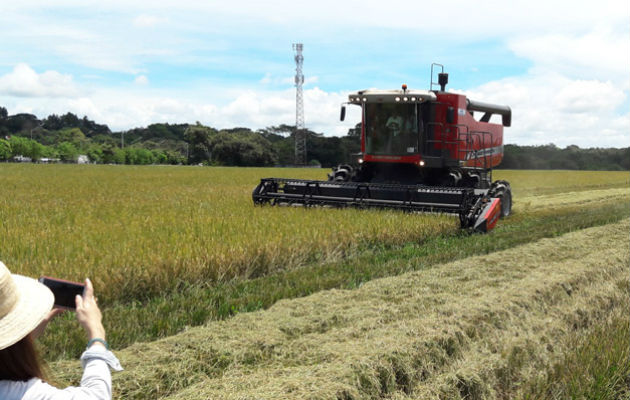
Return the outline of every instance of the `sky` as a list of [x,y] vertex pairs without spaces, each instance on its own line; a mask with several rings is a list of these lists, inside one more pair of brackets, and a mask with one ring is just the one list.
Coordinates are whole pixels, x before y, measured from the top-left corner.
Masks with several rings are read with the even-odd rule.
[[630,4],[625,0],[586,2],[545,0],[419,1],[328,0],[310,1],[181,0],[175,1],[91,0],[19,1],[0,0],[0,104],[12,114],[27,112],[41,117],[71,112],[108,125],[113,130],[124,130],[159,122],[200,123],[217,128],[246,127],[256,129],[283,124],[295,125],[295,64],[292,43],[304,43],[304,108],[306,128],[328,135],[343,135],[361,119],[357,107],[350,107],[345,122],[339,122],[339,107],[353,91],[370,88],[397,89],[404,83],[411,89],[429,90],[432,63],[441,63],[450,77],[447,89],[468,95],[471,99],[510,106],[513,114],[511,127],[505,129],[505,144],[598,147],[630,147]]

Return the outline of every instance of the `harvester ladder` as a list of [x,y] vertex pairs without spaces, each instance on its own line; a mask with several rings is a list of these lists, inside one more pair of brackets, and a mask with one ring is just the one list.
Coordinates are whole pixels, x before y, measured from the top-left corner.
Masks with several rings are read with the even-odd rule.
[[[492,158],[493,154],[492,150],[488,156],[488,147],[485,146],[489,143],[492,147],[492,135],[489,131],[472,131],[470,133],[474,143],[474,138],[478,138],[479,145],[481,148],[483,160],[483,169],[488,170],[490,167],[490,161]],[[474,163],[475,161],[475,168],[482,168],[477,166],[478,157],[476,156],[477,150],[470,150],[475,153]]]
[[[465,126],[460,124],[445,124],[441,122],[432,121],[425,124],[427,137],[426,141],[426,146],[424,154],[431,154],[432,157],[436,157],[438,143],[440,148],[440,152],[439,157],[446,162],[442,164],[448,166],[452,166],[454,160],[459,165],[459,154],[461,141],[460,136],[459,126]],[[432,113],[437,116],[439,107],[445,108],[452,106],[448,103],[442,102],[434,102],[435,108]],[[436,140],[437,132],[440,134],[440,138]],[[427,136],[430,131],[432,133],[431,137]],[[454,136],[454,140],[448,138]]]
[[[426,132],[432,132],[430,139],[427,135],[426,144],[426,148],[423,154],[431,154],[432,157],[438,157],[438,156],[443,158],[445,146],[441,145],[440,149],[434,144],[443,144],[443,138],[445,134],[444,125],[440,122],[428,122],[426,125]],[[440,127],[440,140],[435,139],[436,135],[436,127]],[[436,156],[436,151],[440,150],[440,154]],[[432,130],[429,128],[433,128]]]
[[[426,139],[427,147],[428,147],[435,152],[437,149],[436,143],[440,145],[440,157],[444,160],[451,161],[457,161],[459,164],[459,153],[461,150],[461,143],[466,143],[466,139],[461,139],[460,130],[459,129],[460,125],[451,124],[445,125],[439,122],[428,122],[427,127],[440,127],[440,139],[435,139],[435,128],[433,131],[433,135],[434,139]],[[454,135],[456,139],[449,139],[449,135]],[[431,151],[426,152],[424,154],[431,153]],[[452,127],[456,128],[453,131]],[[434,146],[428,146],[432,144]],[[448,161],[446,164],[450,164]]]
[[[451,125],[457,130],[457,160],[466,160],[467,156],[471,150],[472,146],[471,136],[467,125],[463,124],[455,124]],[[464,138],[461,138],[463,134]],[[461,156],[463,152],[463,157]]]

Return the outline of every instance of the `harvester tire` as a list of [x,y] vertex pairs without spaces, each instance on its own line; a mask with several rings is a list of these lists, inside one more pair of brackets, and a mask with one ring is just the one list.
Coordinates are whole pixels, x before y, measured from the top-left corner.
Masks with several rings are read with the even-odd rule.
[[328,181],[346,182],[350,181],[353,175],[353,170],[352,166],[346,164],[342,164],[333,168],[331,173],[328,174]]
[[500,197],[501,203],[501,218],[509,216],[511,213],[512,203],[512,199],[511,192],[508,187],[508,190],[504,191]]
[[501,211],[500,218],[508,217],[511,213],[512,205],[512,201],[511,188],[509,182],[502,180],[494,181],[492,185],[489,193],[491,197],[495,197],[500,199],[501,205]]

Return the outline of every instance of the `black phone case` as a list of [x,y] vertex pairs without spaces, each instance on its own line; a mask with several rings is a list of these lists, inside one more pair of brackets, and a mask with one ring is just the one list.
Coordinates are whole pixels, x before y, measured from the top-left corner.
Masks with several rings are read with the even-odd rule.
[[70,309],[76,309],[75,298],[76,295],[83,295],[85,289],[85,285],[80,283],[54,278],[46,277],[40,277],[38,281],[48,287],[53,293],[55,298],[54,302],[55,306]]

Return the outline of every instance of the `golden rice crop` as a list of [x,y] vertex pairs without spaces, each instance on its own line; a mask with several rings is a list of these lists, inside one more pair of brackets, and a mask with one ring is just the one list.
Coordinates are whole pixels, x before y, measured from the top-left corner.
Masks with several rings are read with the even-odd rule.
[[[432,398],[510,398],[519,392],[519,383],[534,376],[571,349],[566,348],[567,337],[584,332],[626,309],[629,299],[627,268],[630,258],[628,233],[630,220],[592,228],[486,255],[468,258],[429,269],[372,281],[355,290],[335,290],[320,292],[305,298],[280,301],[266,311],[238,315],[229,320],[211,323],[150,344],[137,344],[117,353],[127,369],[114,377],[116,395],[121,398],[218,399],[285,399]],[[72,379],[78,379],[78,371],[67,362],[53,364],[53,371],[72,371]]]
[[566,192],[573,192],[611,188],[630,188],[630,173],[627,171],[581,171],[559,170],[497,170],[492,173],[495,180],[500,179],[508,180],[510,182],[516,201],[522,196],[530,196]]
[[257,207],[252,204],[251,192],[262,177],[279,176],[324,179],[326,171],[310,169],[211,168],[153,166],[147,167],[76,165],[25,165],[1,164],[0,169],[0,186],[4,190],[0,200],[0,257],[14,272],[36,277],[42,274],[80,280],[89,275],[99,289],[99,296],[105,300],[149,296],[175,287],[182,282],[212,282],[259,276],[278,269],[293,268],[307,262],[338,258],[366,245],[390,245],[422,241],[426,236],[457,231],[457,218],[435,215],[412,215],[390,211],[375,211]]
[[[325,179],[325,171],[313,169],[210,168],[49,165],[25,165],[1,164],[0,185],[4,190],[0,202],[0,258],[15,272],[33,276],[44,274],[78,280],[91,276],[104,300],[134,297],[149,296],[175,287],[181,282],[207,282],[259,276],[278,269],[293,268],[307,262],[338,258],[366,245],[391,245],[421,241],[428,236],[457,230],[456,218],[433,215],[412,215],[390,211],[373,211],[254,207],[251,200],[251,191],[261,177],[271,176]],[[515,194],[515,210],[531,202],[520,203],[519,193],[525,195],[591,188],[627,186],[628,173],[557,171],[496,171],[495,178],[510,180]]]

